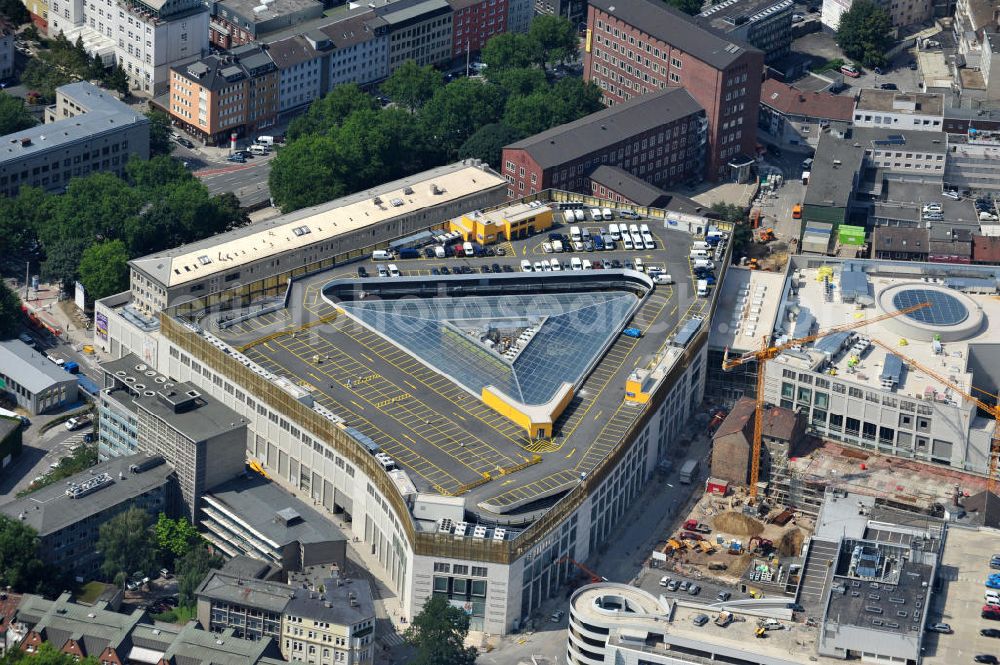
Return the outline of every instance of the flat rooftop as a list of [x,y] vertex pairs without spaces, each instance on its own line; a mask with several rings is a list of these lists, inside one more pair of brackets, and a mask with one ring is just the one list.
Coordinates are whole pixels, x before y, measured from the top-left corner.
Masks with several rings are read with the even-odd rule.
[[856,104],[856,111],[876,111],[915,115],[943,115],[943,95],[931,93],[915,93],[886,90],[863,88],[859,94]]
[[[68,478],[65,482],[51,484],[20,498],[0,506],[0,512],[31,527],[44,537],[126,501],[138,497],[167,483],[169,476],[175,472],[162,458],[143,455],[133,455],[111,459]],[[78,496],[70,496],[69,491],[77,487],[83,490]],[[133,472],[133,467],[142,468],[141,472]]]
[[322,204],[256,223],[200,241],[131,261],[133,266],[169,287],[236,269],[245,264],[310,245],[423,209],[456,200],[507,183],[502,177],[482,167],[459,163],[440,167]]
[[[784,273],[748,269],[731,265],[719,290],[717,312],[712,328],[710,343],[714,348],[728,347],[732,350],[747,351],[760,348],[761,338],[773,329],[785,281]],[[725,320],[727,312],[731,318]]]
[[[545,234],[498,245],[506,254],[494,257],[396,260],[402,278],[356,280],[359,267],[374,275],[377,266],[368,259],[294,282],[288,308],[217,331],[208,320],[198,322],[273,376],[286,378],[359,435],[368,438],[402,468],[418,491],[464,496],[467,510],[493,515],[533,516],[545,510],[608,455],[643,408],[622,400],[626,379],[635,368],[648,366],[651,359],[670,359],[680,352],[670,342],[680,323],[707,309],[710,299],[694,297],[694,279],[689,262],[690,234],[667,228],[662,220],[639,220],[650,225],[657,249],[640,253],[622,250],[568,254],[544,254]],[[483,403],[484,372],[502,365],[469,330],[505,325],[517,340],[534,322],[524,318],[525,310],[544,324],[509,366],[515,369],[511,392],[546,394],[554,381],[576,383],[565,408],[554,423],[552,439],[531,439],[524,428]],[[571,257],[624,263],[641,257],[646,266],[657,266],[674,276],[674,285],[658,285],[641,302],[631,293],[619,298],[638,306],[625,318],[605,294],[618,288],[583,287],[597,280],[613,286],[627,270],[569,271]],[[556,257],[567,264],[564,272],[519,273],[522,258],[533,262]],[[352,289],[367,285],[380,294],[368,312],[344,313],[366,303],[364,298],[352,302]],[[462,357],[484,365],[463,366],[440,354],[445,329]],[[567,295],[582,293],[575,301],[598,298],[602,307],[565,307],[545,283]],[[641,328],[645,335],[638,339],[618,334],[625,325]],[[403,310],[381,305],[405,294]],[[468,267],[477,275],[434,274]],[[348,284],[353,288],[333,294],[330,283]],[[558,339],[545,340],[544,325],[551,326]],[[585,228],[607,227],[608,222],[590,222]],[[568,222],[551,230],[569,233]],[[525,307],[526,297],[540,307]],[[496,264],[489,276],[481,271]]]
[[227,8],[245,18],[259,22],[263,22],[277,17],[304,11],[317,6],[322,7],[322,3],[315,0],[276,0],[266,3],[255,0],[219,0],[215,12],[220,13],[220,8]]
[[[781,304],[785,317],[779,316],[777,339],[802,336],[808,326],[810,332],[858,322],[929,301],[931,306],[859,328],[849,337],[847,333],[827,336],[802,352],[784,352],[773,361],[795,367],[815,367],[823,357],[845,379],[882,390],[884,373],[894,373],[894,392],[901,396],[952,402],[963,400],[934,377],[914,367],[893,367],[895,361],[886,361],[894,349],[945,376],[966,392],[975,386],[989,391],[998,376],[988,354],[997,339],[988,322],[1000,318],[1000,299],[996,299],[1000,269],[993,267],[946,266],[939,264],[852,261],[831,265],[832,297],[825,296],[824,268],[804,268],[790,275],[797,287],[798,297]],[[791,307],[800,307],[799,317],[793,324],[786,319]],[[985,370],[973,381],[973,369],[977,364]],[[849,264],[866,271],[844,271]],[[864,341],[878,340],[884,346]],[[859,300],[867,305],[859,310]]]
[[729,32],[741,27],[748,23],[765,20],[781,12],[787,12],[790,26],[791,11],[794,4],[794,0],[724,0],[695,16],[696,20],[721,32]]

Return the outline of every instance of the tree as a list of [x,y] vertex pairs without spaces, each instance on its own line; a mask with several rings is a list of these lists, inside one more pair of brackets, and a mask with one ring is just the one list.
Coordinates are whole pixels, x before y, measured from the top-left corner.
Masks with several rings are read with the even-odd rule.
[[11,95],[5,92],[0,92],[0,134],[5,135],[32,127],[36,124],[36,120],[27,109],[23,99]]
[[752,231],[748,222],[746,209],[734,204],[729,204],[722,202],[717,202],[712,204],[710,209],[717,214],[724,220],[730,222],[734,225],[733,236],[733,257],[738,257],[744,254],[746,248],[752,240]]
[[[43,592],[47,589],[52,571],[48,570],[38,555],[38,534],[29,526],[5,516],[0,516],[0,586],[9,586],[18,592],[29,593]],[[5,294],[0,300],[0,307],[6,309],[7,300],[10,296],[10,290],[4,285],[1,290]]]
[[533,68],[513,68],[497,72],[490,77],[490,81],[503,88],[509,97],[529,95],[535,92],[544,91],[550,87],[544,72],[540,69],[532,67]]
[[478,653],[475,647],[465,647],[464,642],[469,630],[469,616],[462,610],[453,606],[441,595],[432,595],[425,603],[421,611],[413,620],[403,637],[416,648],[416,652],[410,661],[411,665],[474,665]]
[[498,123],[491,123],[480,128],[459,148],[458,155],[459,159],[472,158],[478,158],[489,164],[496,166],[500,164],[503,147],[524,137],[521,132],[506,125]]
[[543,15],[535,17],[527,35],[539,45],[544,62],[551,65],[575,58],[579,49],[579,39],[575,27],[568,19],[555,15]]
[[101,78],[103,83],[109,88],[124,96],[128,95],[130,90],[130,85],[128,76],[125,70],[119,65],[115,65],[112,69],[108,70]]
[[10,23],[16,26],[30,21],[30,15],[24,3],[19,0],[0,0],[0,15],[7,19]]
[[847,56],[867,67],[884,66],[887,62],[886,53],[892,44],[892,26],[890,17],[886,11],[869,0],[858,0],[852,4],[850,9],[842,14],[837,32],[837,43]]
[[175,144],[171,139],[171,125],[169,117],[166,113],[155,109],[145,113],[150,122],[150,150],[151,156],[164,155],[168,155],[173,151]]
[[111,240],[89,246],[83,252],[80,259],[79,268],[80,281],[84,286],[88,299],[95,300],[126,291],[129,286],[128,252],[123,240]]
[[177,519],[171,519],[164,513],[160,513],[154,528],[159,550],[166,555],[170,555],[173,560],[182,558],[195,548],[204,548],[204,540],[197,530],[185,516]]
[[100,665],[96,656],[90,656],[80,659],[71,654],[61,652],[51,643],[43,641],[36,650],[30,653],[22,651],[17,648],[8,649],[6,653],[0,661],[0,665]]
[[193,606],[196,602],[195,592],[209,570],[221,568],[224,562],[218,557],[211,555],[205,546],[200,546],[192,549],[180,559],[177,568],[179,605],[189,607]]
[[312,103],[307,113],[295,119],[289,126],[287,134],[288,140],[292,142],[303,136],[314,134],[324,133],[341,124],[354,111],[368,109],[373,110],[379,107],[374,97],[365,92],[355,83],[337,85],[330,93]]
[[101,570],[107,579],[114,579],[122,574],[131,575],[135,572],[146,572],[152,569],[156,560],[154,540],[149,528],[149,517],[145,511],[139,508],[130,508],[107,521],[100,526],[97,548],[103,555]]
[[503,123],[526,136],[536,134],[554,125],[550,102],[550,95],[545,92],[537,92],[530,95],[511,98],[506,105],[503,118]]
[[549,96],[552,107],[552,124],[556,125],[574,121],[604,108],[600,89],[592,82],[586,82],[576,77],[567,77],[557,82],[552,88]]
[[486,67],[485,73],[487,77],[492,79],[495,74],[507,69],[520,68],[526,68],[530,66],[540,64],[543,60],[542,48],[537,41],[525,34],[515,33],[504,33],[495,36],[488,40],[481,50],[481,58]]
[[[437,91],[434,96],[422,109],[420,117],[427,141],[444,149],[448,158],[455,155],[459,146],[463,143],[481,126],[497,121],[504,106],[504,93],[500,88],[476,79],[464,78],[453,82]],[[501,35],[494,38],[491,42],[506,35]]]
[[699,0],[667,0],[667,4],[689,15],[695,15],[701,13],[703,3]]
[[431,98],[436,90],[444,85],[441,72],[436,69],[431,65],[421,67],[412,60],[408,60],[395,70],[381,86],[381,90],[391,98],[396,104],[406,107],[412,111],[420,107]]
[[269,188],[274,201],[284,213],[328,201],[348,193],[344,182],[345,176],[337,159],[337,143],[329,136],[303,135],[278,152],[273,160],[269,177]]

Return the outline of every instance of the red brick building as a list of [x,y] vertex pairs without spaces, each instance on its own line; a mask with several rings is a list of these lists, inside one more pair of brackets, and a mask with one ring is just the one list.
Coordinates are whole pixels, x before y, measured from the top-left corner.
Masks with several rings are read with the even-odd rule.
[[705,110],[708,124],[705,178],[713,180],[729,176],[729,162],[740,162],[755,154],[757,124],[764,53],[741,42],[733,41],[707,27],[696,24],[686,15],[657,0],[591,0],[588,10],[588,30],[584,58],[584,78],[595,82],[601,88],[606,104],[614,105],[668,86],[685,88]]
[[452,53],[454,58],[464,57],[467,52],[474,53],[478,52],[489,38],[507,31],[508,0],[448,0],[453,12],[453,38]]
[[685,90],[670,88],[617,105],[505,146],[502,158],[502,172],[509,183],[508,198],[517,198],[549,188],[590,193],[590,172],[602,165],[616,166],[654,185],[663,186],[685,181],[700,172],[703,161],[706,123],[704,111]]

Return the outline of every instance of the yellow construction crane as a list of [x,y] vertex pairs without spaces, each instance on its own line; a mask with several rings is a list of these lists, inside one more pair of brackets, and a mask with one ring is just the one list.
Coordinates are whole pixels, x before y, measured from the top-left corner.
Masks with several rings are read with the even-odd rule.
[[760,350],[744,353],[737,358],[729,359],[728,347],[723,356],[722,370],[728,371],[738,366],[754,361],[758,363],[757,374],[755,415],[751,457],[751,469],[749,489],[751,501],[756,498],[759,476],[764,400],[765,366],[767,361],[771,360],[784,350],[811,342],[834,333],[849,331],[927,307],[929,304],[925,302],[867,319],[837,326],[800,338],[791,340],[780,345],[772,346],[767,335],[763,336]]
[[[995,426],[991,443],[988,469],[987,492],[996,493],[998,457],[1000,457],[1000,407],[984,402],[958,387],[954,382],[942,376],[933,370],[902,354],[891,346],[876,339],[872,339],[872,342],[894,354],[907,364],[928,375],[971,402],[984,411],[995,420]],[[980,390],[971,386],[970,390]],[[986,391],[980,391],[990,395]]]

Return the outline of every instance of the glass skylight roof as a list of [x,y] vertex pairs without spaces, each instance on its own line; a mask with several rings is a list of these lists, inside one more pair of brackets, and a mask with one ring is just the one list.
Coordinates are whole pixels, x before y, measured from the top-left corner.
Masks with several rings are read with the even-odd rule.
[[894,306],[898,309],[903,309],[926,302],[929,306],[905,314],[906,317],[927,325],[952,326],[963,322],[969,315],[967,308],[959,299],[949,294],[936,290],[914,288],[902,290],[895,294],[892,301]]
[[349,314],[477,395],[489,384],[525,405],[545,404],[552,399],[563,382],[576,384],[612,335],[617,335],[638,302],[636,295],[625,291],[598,292],[389,300],[338,302]]

